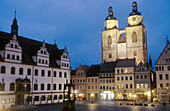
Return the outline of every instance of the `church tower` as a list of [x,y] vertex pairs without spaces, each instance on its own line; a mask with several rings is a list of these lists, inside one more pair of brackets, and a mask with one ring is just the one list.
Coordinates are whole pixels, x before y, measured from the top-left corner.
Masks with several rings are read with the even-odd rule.
[[126,45],[127,53],[126,51],[127,57],[128,58],[136,58],[136,61],[138,65],[140,62],[147,63],[147,47],[146,34],[146,30],[143,24],[143,17],[142,17],[140,12],[138,12],[137,5],[138,4],[134,1],[132,5],[132,11],[129,15],[128,20],[128,27],[125,28],[126,36]]
[[117,39],[118,31],[118,21],[116,17],[115,17],[113,12],[113,8],[110,6],[108,10],[108,16],[105,20],[104,25],[105,23],[105,29],[101,32],[102,40],[102,62],[104,62],[115,61],[117,58],[117,41],[118,37]]

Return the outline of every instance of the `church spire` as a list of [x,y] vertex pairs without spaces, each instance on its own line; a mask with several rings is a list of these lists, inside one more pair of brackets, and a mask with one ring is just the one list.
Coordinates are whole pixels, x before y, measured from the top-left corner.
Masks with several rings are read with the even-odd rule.
[[110,7],[108,9],[108,18],[107,16],[106,20],[114,19],[112,20],[117,20],[116,16],[115,18],[114,16],[113,9],[111,5],[111,4],[110,2]]
[[139,13],[138,10],[138,6],[136,1],[134,0],[134,2],[132,4],[132,11],[129,16],[136,15],[141,15],[140,11]]
[[11,26],[11,34],[14,35],[18,35],[18,26],[16,16],[16,10],[15,12],[13,22],[13,24]]

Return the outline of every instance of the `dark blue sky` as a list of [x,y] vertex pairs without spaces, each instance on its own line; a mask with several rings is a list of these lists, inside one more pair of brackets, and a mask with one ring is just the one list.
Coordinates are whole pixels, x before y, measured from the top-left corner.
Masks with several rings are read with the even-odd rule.
[[[14,17],[14,12],[16,8],[17,13],[17,17],[19,28],[19,34],[26,37],[41,41],[45,40],[48,44],[49,43],[53,44],[55,39],[59,48],[63,48],[67,46],[71,60],[71,66],[74,68],[76,64],[87,64],[89,65],[94,64],[101,63],[101,31],[104,27],[104,21],[108,14],[107,10],[111,1],[115,16],[116,16],[119,22],[119,28],[126,28],[128,20],[128,16],[132,9],[132,2],[135,0],[0,0],[0,31],[10,32],[10,26]],[[142,14],[144,18],[144,24],[147,30],[148,51],[151,55],[153,59],[153,65],[162,51],[166,43],[166,35],[170,36],[170,0],[136,0],[138,4],[138,9]]]

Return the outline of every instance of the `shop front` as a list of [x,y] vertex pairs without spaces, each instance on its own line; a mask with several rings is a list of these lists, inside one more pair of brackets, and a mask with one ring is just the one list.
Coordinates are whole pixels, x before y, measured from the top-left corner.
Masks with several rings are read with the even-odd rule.
[[100,95],[100,99],[103,100],[114,100],[114,95],[113,91],[101,91]]
[[132,93],[116,93],[116,98],[114,98],[118,101],[122,100],[125,101],[134,101],[136,99],[136,95]]

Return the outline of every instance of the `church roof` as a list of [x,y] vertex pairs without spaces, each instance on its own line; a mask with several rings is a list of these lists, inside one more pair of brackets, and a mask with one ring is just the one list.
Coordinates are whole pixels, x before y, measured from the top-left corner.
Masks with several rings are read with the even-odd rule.
[[[42,45],[42,42],[31,39],[21,36],[17,36],[17,40],[19,43],[19,44],[22,48],[22,63],[25,64],[31,64],[35,65],[34,60],[33,62],[32,56],[36,55],[38,50],[39,50]],[[56,45],[48,44],[46,42],[46,46],[48,53],[49,51],[50,57],[50,67],[59,67],[55,61],[61,59],[61,55],[63,54],[64,50],[65,49],[58,49]],[[12,39],[12,35],[9,33],[4,32],[0,31],[0,50],[4,50],[6,44],[8,44],[10,39]]]

